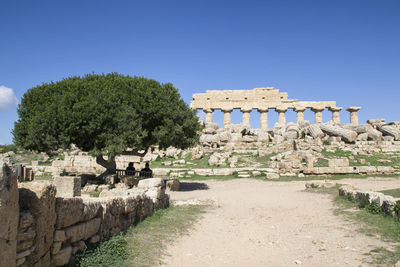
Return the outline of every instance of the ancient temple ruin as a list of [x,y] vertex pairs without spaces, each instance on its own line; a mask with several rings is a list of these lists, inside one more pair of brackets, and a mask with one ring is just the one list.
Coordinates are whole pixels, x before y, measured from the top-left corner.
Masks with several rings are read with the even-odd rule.
[[[246,125],[250,125],[250,112],[255,108],[260,114],[260,128],[264,130],[268,130],[268,113],[270,109],[274,109],[278,114],[278,124],[282,125],[286,124],[285,112],[289,109],[293,109],[297,114],[297,122],[304,120],[304,111],[309,108],[315,113],[315,124],[322,123],[322,113],[325,109],[329,109],[332,113],[332,121],[336,124],[340,124],[340,112],[342,108],[336,106],[336,101],[299,101],[296,99],[289,99],[287,93],[283,93],[272,87],[267,87],[263,88],[255,88],[251,90],[208,90],[204,93],[194,94],[190,105],[192,109],[199,109],[204,111],[206,115],[206,124],[212,122],[213,111],[219,109],[224,113],[224,127],[231,125],[231,112],[235,109],[240,109],[243,115],[242,123]],[[357,113],[360,107],[351,107],[346,109],[350,114],[350,123],[354,125],[358,125],[358,117]]]

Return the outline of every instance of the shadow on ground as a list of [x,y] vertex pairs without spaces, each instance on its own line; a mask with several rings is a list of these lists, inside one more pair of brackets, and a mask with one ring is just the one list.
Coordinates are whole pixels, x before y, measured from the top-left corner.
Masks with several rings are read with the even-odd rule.
[[204,190],[208,190],[209,188],[207,184],[198,182],[180,182],[179,192],[180,191],[187,191]]

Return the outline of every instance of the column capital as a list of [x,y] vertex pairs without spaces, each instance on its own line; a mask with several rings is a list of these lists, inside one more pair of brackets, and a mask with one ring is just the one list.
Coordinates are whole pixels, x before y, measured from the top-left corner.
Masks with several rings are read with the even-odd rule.
[[276,107],[275,110],[280,113],[283,112],[285,112],[289,109],[286,107]]
[[240,108],[241,112],[245,113],[253,111],[252,110],[252,108]]
[[208,113],[212,113],[214,110],[215,109],[207,108],[203,108],[203,110],[202,108],[203,112]]
[[346,109],[347,111],[352,112],[356,112],[360,110],[362,108],[360,107],[350,107]]
[[226,112],[231,112],[234,110],[231,108],[221,108],[221,111],[225,113]]
[[323,112],[321,111],[325,110],[325,108],[313,107],[310,109],[314,112]]
[[307,109],[304,107],[295,107],[293,110],[296,112],[303,112]]
[[342,107],[329,107],[329,109],[328,107],[329,111],[334,112],[338,112],[342,110]]
[[257,111],[261,113],[262,112],[268,112],[269,109],[267,108],[257,108]]

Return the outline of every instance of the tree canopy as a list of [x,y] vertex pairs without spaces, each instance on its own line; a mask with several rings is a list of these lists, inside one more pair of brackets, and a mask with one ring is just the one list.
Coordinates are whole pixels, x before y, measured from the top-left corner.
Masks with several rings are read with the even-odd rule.
[[56,82],[44,83],[28,90],[24,95],[18,108],[19,119],[15,123],[13,131],[14,143],[27,149],[48,152],[61,148],[65,149],[74,144],[83,151],[87,151],[97,156],[105,153],[113,157],[132,147],[137,150],[146,149],[153,145],[158,145],[162,148],[173,146],[181,148],[186,148],[194,144],[198,139],[198,133],[200,126],[196,115],[180,97],[178,90],[170,83],[162,84],[152,79],[127,76],[116,73],[108,74],[88,74],[83,77],[75,76]]

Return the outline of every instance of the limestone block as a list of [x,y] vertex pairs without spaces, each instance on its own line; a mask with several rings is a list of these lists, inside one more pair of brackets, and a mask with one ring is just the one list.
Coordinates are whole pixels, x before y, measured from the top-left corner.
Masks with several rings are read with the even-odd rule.
[[213,174],[219,176],[225,176],[232,175],[234,173],[234,169],[230,168],[216,168],[214,169],[213,170]]
[[400,140],[400,130],[395,127],[395,126],[388,125],[384,125],[376,128],[384,134],[382,135],[391,136],[395,139],[393,140]]
[[24,262],[25,264],[26,258],[25,257],[21,258],[16,261],[16,266],[21,266]]
[[360,134],[359,134],[356,140],[359,141],[367,141],[369,136],[368,133],[362,133]]
[[394,208],[396,204],[396,200],[395,198],[391,196],[385,195],[383,199],[382,206],[381,206],[383,211],[387,214],[390,215],[395,215],[394,212]]
[[150,187],[145,193],[145,195],[154,201],[157,201],[157,199],[161,199],[164,194],[165,194],[165,188],[157,187]]
[[56,187],[49,182],[31,182],[20,184],[19,193],[20,210],[29,210],[35,219],[34,229],[36,233],[34,241],[34,246],[35,248],[31,255],[27,256],[27,265],[33,265],[43,258],[50,249],[53,242],[54,227],[56,222],[56,214],[55,210],[56,196]]
[[315,124],[314,124],[307,127],[307,132],[311,137],[316,138],[321,138],[325,135],[324,134],[319,126]]
[[368,174],[372,174],[377,172],[377,170],[375,166],[359,166],[358,169],[359,167],[359,172],[361,173]]
[[54,242],[51,248],[51,254],[53,255],[58,254],[61,249],[62,246],[62,242]]
[[29,229],[23,232],[18,232],[17,237],[17,252],[20,252],[26,250],[31,247],[33,246],[34,239],[36,235],[36,233],[34,229],[33,228],[29,228]]
[[231,136],[231,141],[235,143],[239,143],[242,142],[243,138],[242,139],[242,134],[240,133],[232,133]]
[[160,177],[164,177],[168,176],[168,175],[170,171],[170,169],[164,168],[154,168],[153,171],[153,175],[156,176]]
[[56,187],[57,189],[57,197],[73,197],[80,196],[81,194],[81,177],[58,176],[57,176],[55,177],[54,178],[53,183]]
[[354,142],[357,138],[357,132],[334,125],[322,124],[320,127],[322,131],[331,136],[340,136],[343,141],[351,143]]
[[100,215],[102,211],[102,206],[100,202],[89,199],[84,199],[83,202],[83,206],[82,221],[87,221],[92,219],[95,217],[100,216]]
[[5,267],[10,266],[15,266],[16,260],[17,238],[17,231],[19,214],[18,195],[17,180],[16,173],[11,170],[4,162],[0,160],[0,258]]
[[291,140],[300,138],[299,137],[299,133],[296,131],[286,131],[283,135],[283,137],[287,140]]
[[83,211],[84,207],[82,198],[57,198],[56,201],[56,215],[57,213],[56,227],[57,229],[61,229],[74,224],[82,220],[83,215]]
[[170,190],[171,191],[179,191],[180,185],[180,181],[176,179],[171,179],[173,180],[168,180],[166,184],[166,188]]
[[277,173],[267,173],[266,176],[267,179],[279,179],[280,175]]
[[68,263],[71,256],[72,251],[72,247],[71,246],[67,246],[59,251],[60,252],[55,255],[53,255],[52,260],[52,266],[62,266],[67,264]]
[[194,169],[195,174],[203,176],[213,175],[213,171],[212,169],[208,169],[204,168],[205,169]]
[[89,239],[89,243],[96,243],[100,241],[100,236],[99,235],[95,235],[93,236]]
[[23,231],[28,228],[34,223],[34,219],[32,215],[29,211],[25,210],[26,211],[21,211],[19,214],[19,231]]
[[349,159],[347,158],[337,158],[335,159],[328,159],[328,163],[330,168],[343,167],[348,167],[349,165]]
[[377,166],[376,169],[377,167],[377,171],[378,173],[387,174],[393,174],[394,172],[394,168],[390,166]]
[[66,237],[66,238],[70,243],[74,243],[81,240],[86,240],[96,234],[97,234],[100,228],[101,219],[99,218],[95,218],[91,220],[86,222],[79,223],[75,225],[68,227],[64,229]]
[[54,241],[57,242],[62,242],[66,240],[65,232],[62,230],[55,230],[54,235]]
[[156,187],[160,187],[164,185],[163,179],[159,178],[150,178],[148,179],[144,179],[139,181],[138,186],[138,188],[145,188]]

